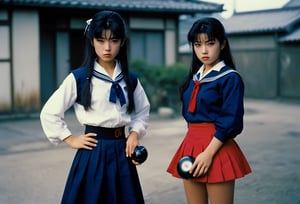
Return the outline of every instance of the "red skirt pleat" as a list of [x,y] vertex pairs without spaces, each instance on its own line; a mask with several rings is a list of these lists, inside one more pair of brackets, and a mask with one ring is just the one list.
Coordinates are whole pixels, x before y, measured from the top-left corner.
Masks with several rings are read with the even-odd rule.
[[[191,179],[194,181],[205,183],[215,183],[233,180],[239,178],[243,177],[251,172],[251,169],[248,162],[243,153],[234,139],[230,139],[224,143],[222,147],[215,156],[207,174],[198,178]],[[189,124],[189,128],[187,133],[185,137],[172,159],[166,171],[174,176],[174,177],[181,178],[177,171],[177,164],[181,157],[186,156],[192,156],[195,158],[199,153],[203,152],[210,142],[214,136],[215,128],[213,123],[201,123],[197,124]]]

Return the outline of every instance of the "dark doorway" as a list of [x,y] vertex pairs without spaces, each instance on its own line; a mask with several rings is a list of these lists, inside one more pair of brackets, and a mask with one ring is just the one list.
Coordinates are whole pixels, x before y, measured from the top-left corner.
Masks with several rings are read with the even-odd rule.
[[82,30],[72,30],[70,33],[70,58],[71,62],[70,63],[70,67],[72,70],[77,68],[82,65],[82,64],[84,57],[85,48],[84,47],[85,39]]

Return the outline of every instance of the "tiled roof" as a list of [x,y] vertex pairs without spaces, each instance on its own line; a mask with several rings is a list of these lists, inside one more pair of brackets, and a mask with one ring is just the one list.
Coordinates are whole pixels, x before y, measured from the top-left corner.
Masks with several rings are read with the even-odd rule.
[[300,40],[300,28],[297,29],[289,34],[285,36],[280,38],[279,41],[282,42],[299,42]]
[[190,44],[188,43],[186,43],[180,46],[179,47],[179,52],[182,54],[188,54],[192,52],[192,48]]
[[228,19],[223,21],[226,30],[228,34],[254,33],[259,33],[276,32],[287,31],[292,26],[300,21],[300,8],[288,8],[284,9],[278,9],[258,11],[251,12],[237,13]]
[[29,6],[48,7],[85,8],[83,9],[110,9],[119,10],[134,11],[157,12],[168,12],[179,13],[192,14],[201,12],[206,13],[221,12],[223,9],[223,4],[218,4],[198,1],[192,0],[1,0],[0,4]]
[[286,7],[300,7],[300,1],[298,0],[290,0],[283,6]]

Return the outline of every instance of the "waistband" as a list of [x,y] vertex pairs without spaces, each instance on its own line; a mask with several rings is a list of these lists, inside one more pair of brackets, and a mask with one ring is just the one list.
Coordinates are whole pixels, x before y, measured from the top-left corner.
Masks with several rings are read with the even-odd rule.
[[87,125],[85,127],[85,133],[96,133],[98,139],[125,139],[125,128],[124,126],[122,127],[113,128],[99,127]]
[[193,127],[191,128],[195,127],[194,128],[200,127],[198,128],[203,127],[214,127],[214,123],[202,122],[200,123],[190,123],[186,124],[189,126],[187,127]]

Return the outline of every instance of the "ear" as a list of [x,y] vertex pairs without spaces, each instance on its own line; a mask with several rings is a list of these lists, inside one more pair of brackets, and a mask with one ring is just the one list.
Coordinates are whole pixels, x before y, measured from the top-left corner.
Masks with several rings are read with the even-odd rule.
[[90,42],[92,47],[94,47],[93,39],[91,39]]
[[221,49],[222,51],[225,47],[227,42],[225,39],[221,45]]
[[121,48],[125,43],[125,39],[123,39],[121,43]]

